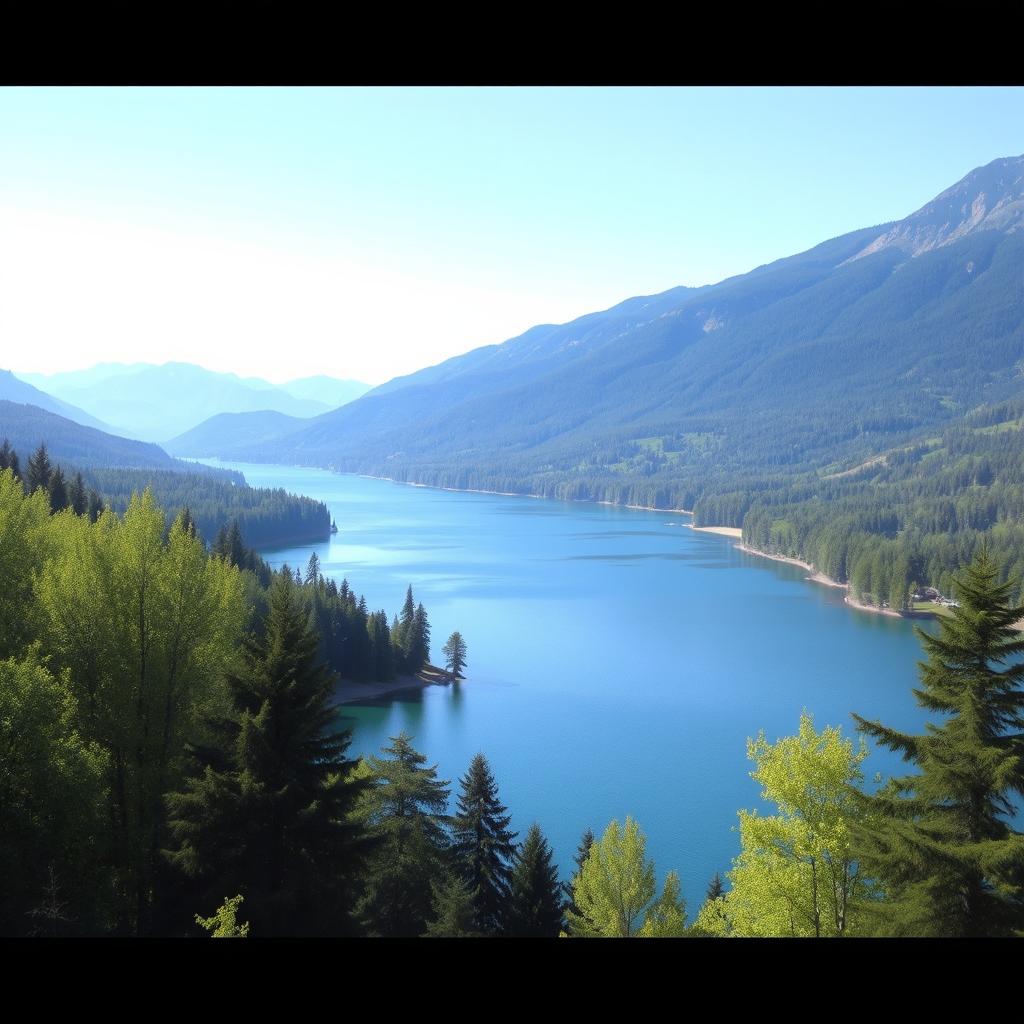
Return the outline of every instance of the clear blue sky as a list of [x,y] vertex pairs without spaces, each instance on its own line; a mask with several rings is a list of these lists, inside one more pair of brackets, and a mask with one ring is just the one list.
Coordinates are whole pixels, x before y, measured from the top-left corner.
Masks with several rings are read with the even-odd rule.
[[0,367],[48,372],[104,360],[189,361],[278,380],[320,372],[375,382],[514,335],[535,323],[563,321],[634,295],[721,280],[850,230],[905,216],[978,165],[1024,151],[1024,88],[808,89],[804,88],[632,89],[8,89],[0,95]]

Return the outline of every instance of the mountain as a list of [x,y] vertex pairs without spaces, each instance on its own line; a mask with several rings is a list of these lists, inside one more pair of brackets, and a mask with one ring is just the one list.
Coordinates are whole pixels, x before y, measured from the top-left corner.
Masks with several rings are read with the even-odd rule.
[[705,496],[819,467],[848,466],[951,423],[979,405],[1006,400],[1024,392],[1024,231],[1018,231],[1023,157],[981,167],[903,221],[863,228],[712,286],[638,297],[563,325],[540,325],[500,345],[485,347],[380,386],[356,401],[278,436],[247,445],[225,435],[222,457],[312,464],[433,484],[690,508]]
[[76,407],[53,397],[40,390],[6,370],[0,370],[0,400],[35,406],[71,420],[77,423],[109,432],[110,427]]
[[246,413],[225,413],[214,416],[172,440],[164,443],[163,447],[173,455],[199,458],[216,456],[219,451],[242,444],[258,444],[264,440],[278,440],[292,430],[300,429],[307,421],[275,412],[262,411]]
[[355,380],[340,379],[321,375],[293,380],[281,385],[281,389],[297,398],[322,403],[330,409],[337,408],[354,400],[371,390],[371,386]]
[[195,469],[174,459],[158,446],[113,435],[83,425],[35,406],[0,400],[0,440],[7,438],[18,453],[23,465],[40,443],[45,443],[53,462],[71,463],[79,467],[115,467],[153,469]]
[[191,364],[170,362],[160,366],[145,364],[103,364],[90,370],[58,374],[44,378],[34,376],[40,387],[64,401],[73,403],[92,415],[100,416],[114,428],[145,440],[160,441],[179,435],[218,413],[272,410],[291,416],[308,417],[322,413],[332,408],[329,404],[295,396],[262,380],[252,378],[245,381],[234,374],[213,372]]

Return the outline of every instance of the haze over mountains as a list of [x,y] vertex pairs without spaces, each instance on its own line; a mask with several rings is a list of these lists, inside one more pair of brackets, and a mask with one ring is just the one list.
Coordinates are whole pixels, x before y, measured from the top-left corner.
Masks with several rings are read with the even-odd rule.
[[262,423],[258,443],[248,443],[226,418],[192,433],[197,452],[237,459],[310,464],[439,485],[692,507],[702,494],[731,485],[736,477],[844,467],[955,421],[979,405],[1024,395],[1024,244],[1022,195],[1024,156],[982,166],[902,221],[864,228],[712,286],[638,297],[563,325],[540,325],[500,345],[488,346],[386,384],[340,409],[300,422]]
[[367,384],[321,376],[295,380],[279,387],[259,378],[241,378],[231,373],[216,373],[191,364],[170,362],[163,365],[104,363],[86,370],[47,375],[21,374],[22,379],[50,395],[106,422],[106,429],[144,440],[161,442],[175,436],[220,413],[271,410],[299,418],[310,417],[338,407],[370,389]]

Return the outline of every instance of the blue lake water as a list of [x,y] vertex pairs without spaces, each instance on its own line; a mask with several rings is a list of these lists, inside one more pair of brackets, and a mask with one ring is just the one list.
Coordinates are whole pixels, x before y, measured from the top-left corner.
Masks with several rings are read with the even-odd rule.
[[[727,871],[738,849],[736,810],[761,805],[745,742],[763,728],[769,740],[796,733],[801,708],[814,713],[816,726],[840,724],[852,736],[851,710],[898,728],[920,730],[926,717],[912,699],[921,649],[910,622],[849,610],[840,590],[807,583],[800,568],[741,553],[730,538],[692,532],[684,516],[597,505],[445,491],[302,468],[231,463],[255,486],[281,487],[325,501],[340,530],[327,542],[262,552],[272,565],[301,566],[317,551],[323,572],[365,594],[370,610],[400,611],[408,583],[429,614],[434,662],[450,632],[460,630],[468,646],[467,681],[457,687],[432,687],[413,697],[345,708],[345,721],[354,728],[353,753],[375,753],[403,728],[455,789],[475,752],[485,752],[520,834],[537,820],[553,847],[564,878],[568,876],[581,834],[589,825],[599,836],[611,819],[633,815],[645,833],[660,878],[671,867],[679,871],[689,910],[697,911],[714,871]],[[894,755],[876,750],[865,763],[866,774],[900,772],[903,763]]]

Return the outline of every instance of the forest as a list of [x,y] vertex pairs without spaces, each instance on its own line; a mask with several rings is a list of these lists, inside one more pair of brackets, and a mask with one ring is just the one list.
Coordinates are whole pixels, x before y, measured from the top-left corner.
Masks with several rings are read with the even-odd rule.
[[[1010,625],[1024,613],[985,548],[953,580],[959,603],[936,636],[924,633],[918,702],[944,719],[917,736],[856,717],[862,734],[904,755],[917,771],[869,790],[860,769],[867,746],[802,714],[797,734],[769,743],[763,734],[748,741],[751,775],[776,813],[739,812],[740,854],[688,908],[674,869],[658,878],[639,823],[630,817],[583,831],[571,879],[559,879],[553,850],[537,824],[520,837],[484,753],[473,758],[455,788],[403,732],[375,757],[349,758],[350,732],[338,729],[331,700],[337,674],[367,679],[414,671],[430,658],[429,620],[409,588],[404,606],[391,620],[322,575],[315,554],[304,571],[271,571],[243,542],[235,522],[206,547],[185,508],[169,523],[150,490],[132,497],[123,513],[52,507],[52,489],[28,486],[10,467],[0,470],[0,659],[0,931],[3,935],[508,937],[834,937],[864,935],[999,936],[1024,932],[1024,837],[1007,822],[1024,787],[1024,642]],[[454,633],[444,650],[457,677],[465,663],[465,642]]]

